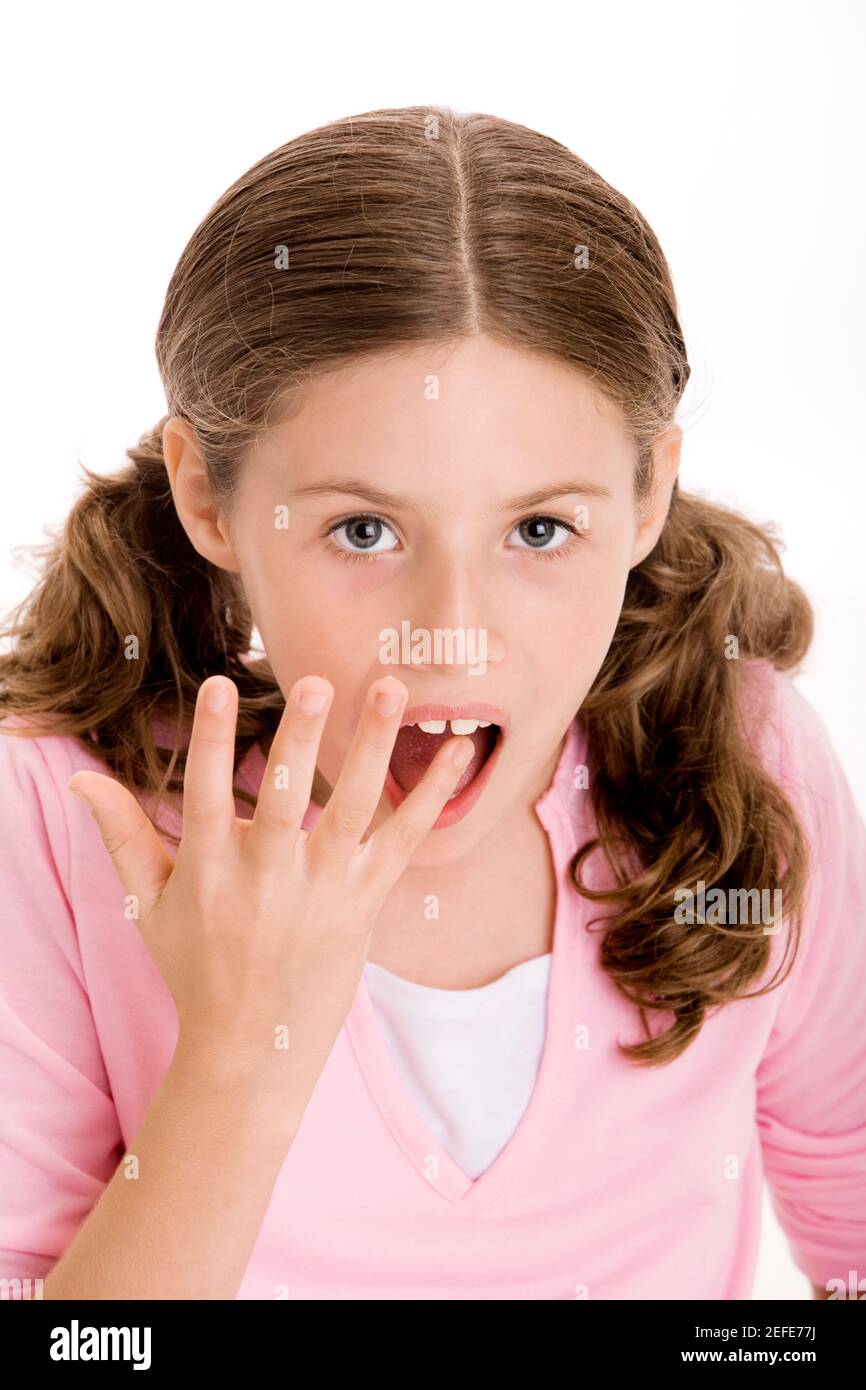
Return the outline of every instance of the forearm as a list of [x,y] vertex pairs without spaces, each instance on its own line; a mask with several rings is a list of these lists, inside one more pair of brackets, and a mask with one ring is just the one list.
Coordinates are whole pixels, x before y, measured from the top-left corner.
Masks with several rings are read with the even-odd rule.
[[[177,1054],[123,1160],[65,1253],[44,1279],[43,1296],[47,1299],[234,1299],[241,1283],[279,1173],[298,1124],[288,1122],[286,1105],[238,1080],[222,1082],[209,1077]],[[129,1155],[138,1161],[138,1176],[126,1176]]]

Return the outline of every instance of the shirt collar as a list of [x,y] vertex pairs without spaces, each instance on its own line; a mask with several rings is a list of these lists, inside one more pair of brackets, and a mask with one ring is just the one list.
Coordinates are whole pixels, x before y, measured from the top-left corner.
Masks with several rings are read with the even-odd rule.
[[554,773],[547,788],[535,801],[534,808],[541,823],[550,834],[563,835],[570,842],[577,844],[579,827],[589,812],[589,799],[588,768],[586,732],[577,714],[567,728],[563,745]]

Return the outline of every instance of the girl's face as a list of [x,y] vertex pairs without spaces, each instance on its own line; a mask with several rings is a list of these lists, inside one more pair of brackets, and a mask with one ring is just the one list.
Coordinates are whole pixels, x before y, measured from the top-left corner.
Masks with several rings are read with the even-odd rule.
[[[633,493],[635,450],[616,412],[579,373],[553,360],[477,336],[450,348],[414,347],[319,378],[297,410],[245,458],[235,507],[209,530],[200,516],[185,515],[183,488],[173,485],[178,508],[195,547],[224,568],[239,571],[262,643],[284,695],[305,674],[325,676],[336,690],[320,750],[319,771],[332,788],[346,756],[370,682],[392,673],[410,692],[404,718],[420,705],[482,703],[503,711],[506,731],[483,791],[467,815],[429,834],[412,862],[439,865],[458,859],[511,816],[525,811],[550,783],[566,732],[602,664],[617,625],[629,570],[652,550],[664,522],[678,465],[681,430],[673,425],[655,446],[659,487],[651,510],[637,514]],[[372,827],[392,813],[392,800],[384,791]]]

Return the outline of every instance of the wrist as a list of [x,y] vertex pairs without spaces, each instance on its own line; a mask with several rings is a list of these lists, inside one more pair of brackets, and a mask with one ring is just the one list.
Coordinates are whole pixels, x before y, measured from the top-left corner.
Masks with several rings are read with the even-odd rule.
[[253,1060],[247,1055],[217,1048],[192,1039],[180,1037],[165,1080],[172,1090],[183,1097],[185,1104],[214,1109],[241,1122],[262,1141],[272,1136],[276,1144],[290,1144],[298,1130],[305,1107],[295,1094],[297,1087],[287,1084],[284,1056],[273,1057],[270,1067],[262,1065],[260,1056]]

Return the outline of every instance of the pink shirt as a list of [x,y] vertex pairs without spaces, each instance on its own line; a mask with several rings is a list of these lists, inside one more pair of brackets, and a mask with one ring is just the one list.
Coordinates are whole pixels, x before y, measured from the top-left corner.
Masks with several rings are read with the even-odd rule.
[[[551,842],[558,891],[544,1047],[534,1092],[511,1139],[486,1170],[472,1181],[432,1138],[397,1078],[363,978],[279,1176],[238,1296],[242,1299],[733,1299],[750,1297],[759,1239],[762,1172],[798,1264],[814,1284],[866,1273],[866,831],[822,721],[787,676],[752,662],[747,727],[768,767],[794,796],[816,853],[798,962],[782,987],[713,1012],[681,1058],[650,1071],[621,1059],[615,1041],[640,1038],[639,1019],[599,966],[599,934],[584,927],[601,909],[582,898],[567,880],[570,855],[593,833],[589,793],[575,786],[574,767],[590,762],[579,716],[570,726],[555,775],[534,808]],[[39,1276],[63,1253],[134,1137],[172,1056],[178,1032],[174,1003],[124,906],[123,892],[93,819],[65,787],[75,769],[105,767],[72,738],[0,738],[3,831],[0,852],[0,1278]],[[242,780],[255,791],[265,768],[258,749],[245,760]],[[591,886],[611,881],[594,853],[584,875]],[[772,936],[771,978],[785,932]],[[304,825],[311,829],[321,810],[311,802]]]

